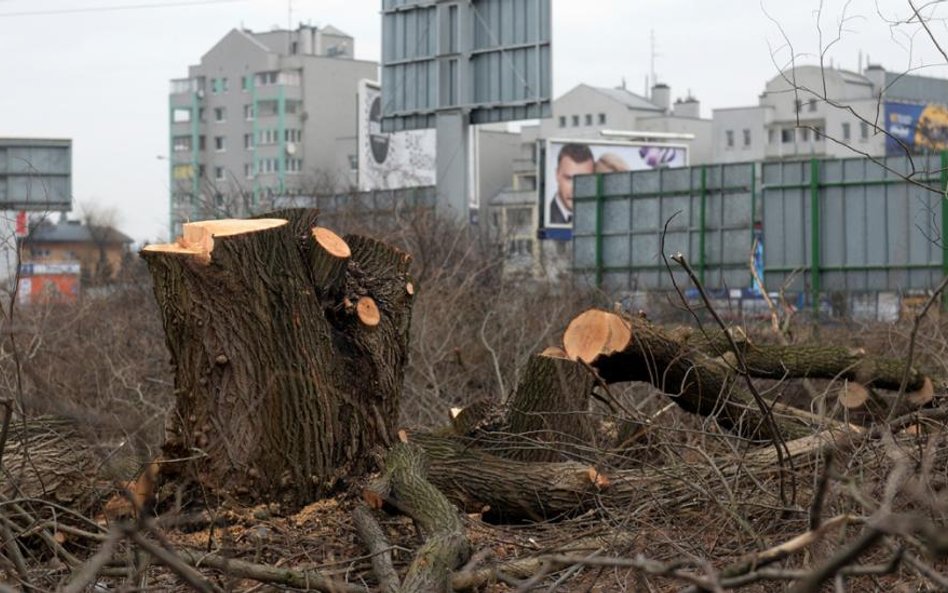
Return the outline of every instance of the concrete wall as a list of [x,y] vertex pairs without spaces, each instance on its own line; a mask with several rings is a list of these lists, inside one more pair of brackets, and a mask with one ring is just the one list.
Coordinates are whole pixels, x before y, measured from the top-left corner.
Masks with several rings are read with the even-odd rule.
[[323,176],[328,173],[328,178],[334,185],[333,190],[339,191],[356,186],[356,177],[348,158],[356,156],[357,116],[357,100],[358,80],[363,79],[375,80],[378,76],[378,63],[368,61],[314,57],[305,57],[303,61],[303,86],[304,106],[307,116],[304,127],[305,170],[308,175]]

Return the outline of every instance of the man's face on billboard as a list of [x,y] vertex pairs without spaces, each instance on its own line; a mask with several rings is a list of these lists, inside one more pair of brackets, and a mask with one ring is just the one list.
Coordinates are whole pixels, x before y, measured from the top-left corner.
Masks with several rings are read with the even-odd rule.
[[558,188],[558,193],[564,205],[572,212],[573,208],[573,177],[576,175],[593,174],[594,170],[594,161],[591,159],[578,163],[568,156],[564,156],[559,162],[557,169],[556,176]]

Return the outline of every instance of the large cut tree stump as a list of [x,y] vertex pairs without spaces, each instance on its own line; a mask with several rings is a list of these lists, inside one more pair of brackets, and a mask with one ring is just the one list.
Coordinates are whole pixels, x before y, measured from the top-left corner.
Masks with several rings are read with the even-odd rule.
[[249,500],[279,500],[298,505],[329,492],[342,478],[365,471],[371,449],[393,443],[407,347],[411,300],[408,273],[409,256],[377,241],[361,237],[342,237],[316,226],[316,210],[293,210],[274,213],[259,219],[197,222],[184,225],[184,236],[176,244],[147,246],[141,253],[151,272],[174,371],[176,402],[166,438],[163,455],[209,492]]

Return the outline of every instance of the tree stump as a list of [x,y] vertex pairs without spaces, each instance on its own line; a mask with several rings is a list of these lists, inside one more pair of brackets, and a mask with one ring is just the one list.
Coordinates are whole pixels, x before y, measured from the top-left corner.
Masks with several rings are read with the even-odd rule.
[[[162,452],[206,491],[249,501],[278,500],[299,506],[332,490],[342,478],[367,470],[370,450],[393,443],[407,349],[412,296],[407,289],[409,256],[377,241],[361,237],[342,237],[316,226],[316,210],[288,210],[257,219],[196,222],[184,225],[184,236],[176,244],[147,246],[141,253],[151,272],[173,367],[176,400]],[[355,305],[367,298],[374,304],[377,318],[368,323]]]

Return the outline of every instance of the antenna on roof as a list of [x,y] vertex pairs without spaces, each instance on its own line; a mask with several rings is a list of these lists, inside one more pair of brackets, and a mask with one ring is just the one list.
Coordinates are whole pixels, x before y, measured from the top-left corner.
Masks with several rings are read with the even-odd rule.
[[653,28],[650,31],[650,78],[652,85],[658,83],[655,67],[656,58],[660,56],[656,49],[655,33]]

